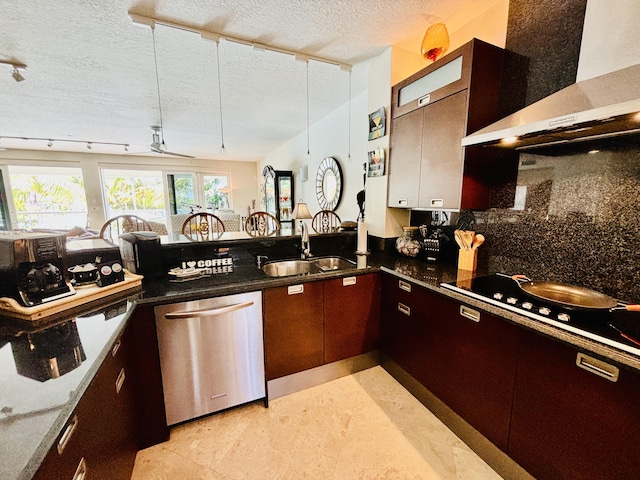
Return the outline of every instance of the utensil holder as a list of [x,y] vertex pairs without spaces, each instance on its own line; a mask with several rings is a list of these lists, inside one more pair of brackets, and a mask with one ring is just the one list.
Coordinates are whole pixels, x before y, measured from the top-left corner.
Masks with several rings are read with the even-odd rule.
[[475,271],[477,264],[477,249],[467,250],[461,248],[459,252],[458,263],[458,269],[460,270]]

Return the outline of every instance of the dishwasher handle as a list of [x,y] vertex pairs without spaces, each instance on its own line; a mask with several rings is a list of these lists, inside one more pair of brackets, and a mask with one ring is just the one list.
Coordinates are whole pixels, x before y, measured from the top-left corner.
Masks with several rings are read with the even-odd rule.
[[165,314],[166,319],[198,318],[219,315],[247,308],[253,305],[253,301],[246,302],[210,309],[190,311],[180,311],[170,312]]

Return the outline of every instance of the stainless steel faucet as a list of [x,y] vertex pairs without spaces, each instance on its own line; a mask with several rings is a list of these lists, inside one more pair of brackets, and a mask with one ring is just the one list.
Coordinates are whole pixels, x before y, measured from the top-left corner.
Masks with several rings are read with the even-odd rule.
[[308,228],[306,224],[302,221],[300,221],[301,237],[301,259],[306,259],[312,256],[310,249],[310,244],[309,239]]

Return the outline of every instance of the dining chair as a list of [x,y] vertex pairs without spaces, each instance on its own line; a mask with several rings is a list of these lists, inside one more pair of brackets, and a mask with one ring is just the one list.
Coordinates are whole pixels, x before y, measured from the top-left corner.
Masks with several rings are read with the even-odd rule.
[[269,236],[274,234],[281,229],[280,223],[275,216],[265,211],[258,211],[248,216],[245,222],[245,231],[252,236]]
[[337,232],[339,229],[341,224],[341,220],[339,216],[333,211],[329,210],[322,210],[317,212],[312,219],[312,226],[313,230],[317,233],[326,233]]
[[112,241],[117,240],[117,238],[120,234],[138,231],[152,231],[152,227],[148,221],[135,215],[120,215],[109,219],[104,223],[100,230],[99,234],[100,238],[107,239]]
[[187,217],[183,223],[181,233],[193,240],[206,240],[219,238],[225,231],[225,227],[224,223],[220,218],[213,214],[208,212],[198,212]]

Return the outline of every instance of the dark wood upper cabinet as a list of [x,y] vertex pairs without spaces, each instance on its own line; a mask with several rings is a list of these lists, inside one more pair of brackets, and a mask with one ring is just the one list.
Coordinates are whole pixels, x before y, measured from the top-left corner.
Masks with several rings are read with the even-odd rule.
[[499,119],[500,115],[500,94],[503,87],[503,66],[506,52],[502,49],[475,39],[394,86],[392,90],[388,207],[443,209],[486,209],[492,206],[491,195],[493,188],[514,177],[517,170],[517,153],[477,147],[462,148],[461,141],[463,137]]

